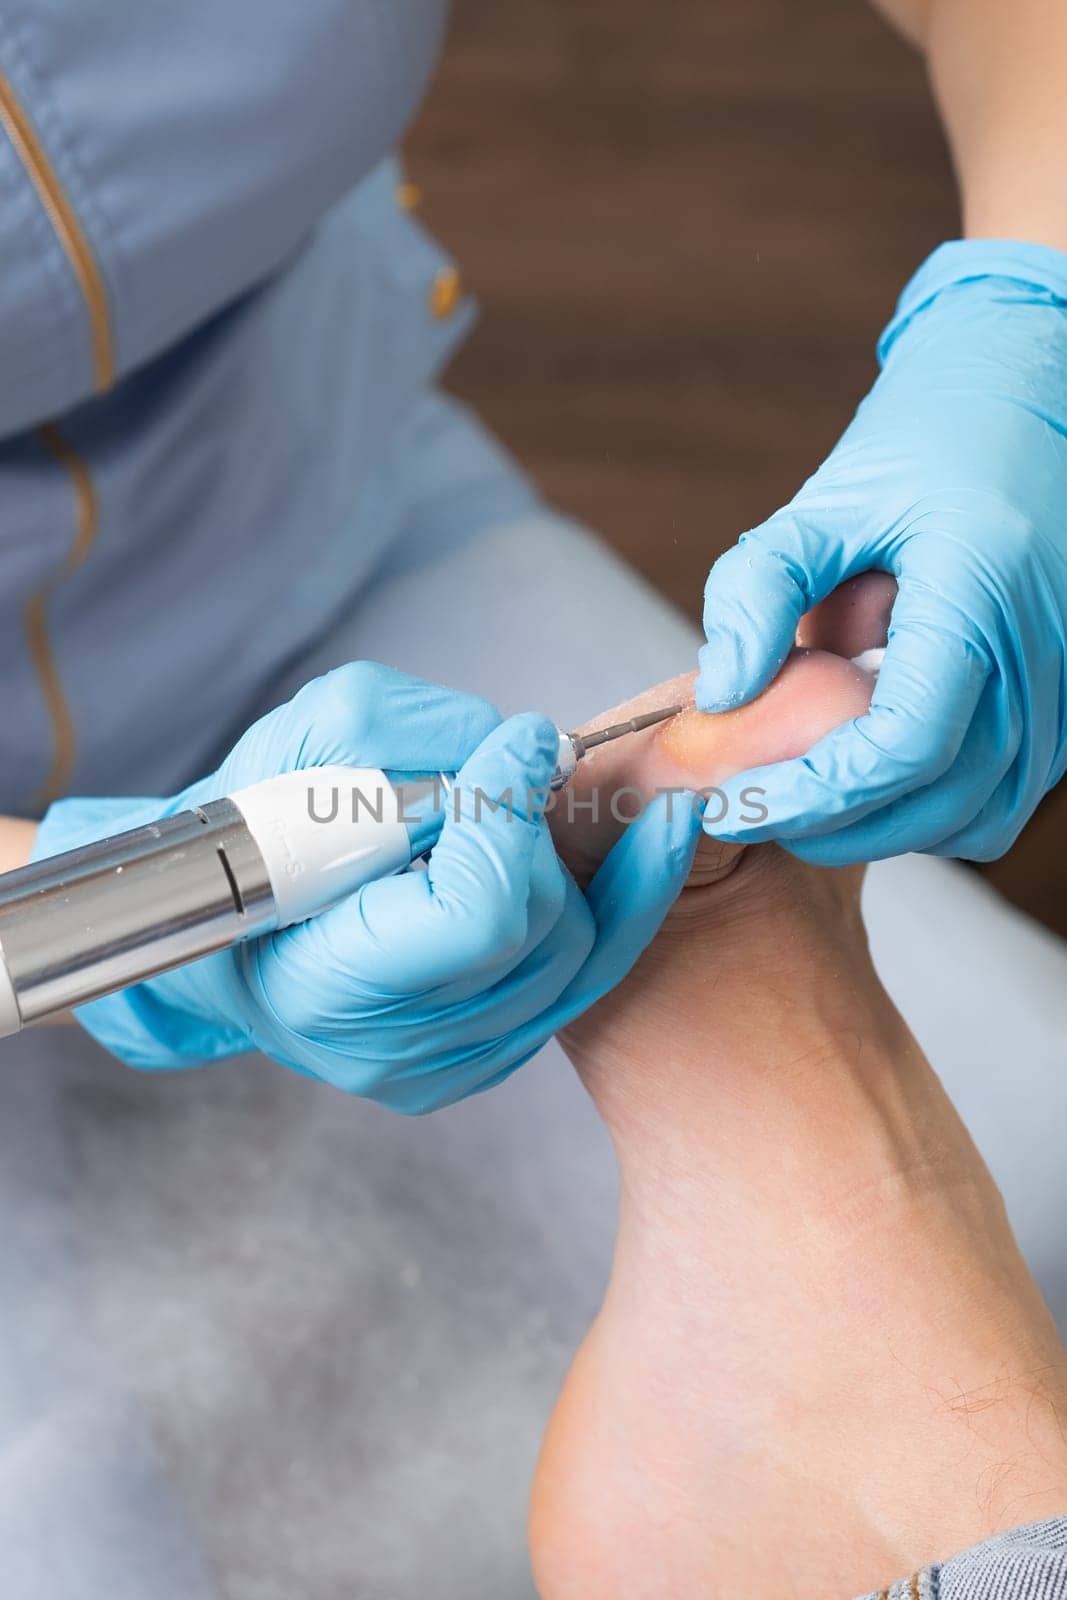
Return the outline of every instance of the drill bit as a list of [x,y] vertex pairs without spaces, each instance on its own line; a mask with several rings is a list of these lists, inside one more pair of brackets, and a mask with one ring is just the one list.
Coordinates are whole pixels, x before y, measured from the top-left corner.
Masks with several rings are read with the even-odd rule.
[[587,734],[570,733],[568,737],[573,745],[576,759],[581,760],[590,749],[655,725],[680,713],[683,707],[677,705],[647,713]]

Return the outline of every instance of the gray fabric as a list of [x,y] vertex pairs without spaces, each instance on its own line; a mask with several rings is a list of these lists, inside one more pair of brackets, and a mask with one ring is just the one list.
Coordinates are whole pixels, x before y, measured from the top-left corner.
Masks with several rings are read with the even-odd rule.
[[1060,1600],[1067,1595],[1067,1516],[1003,1534],[944,1563],[937,1574],[937,1600]]
[[887,1590],[865,1596],[862,1600],[1062,1600],[1067,1594],[1067,1515],[1003,1533],[965,1552],[895,1584]]
[[[179,1075],[143,1076],[117,1065],[75,1031],[24,1035],[7,1049],[0,1079],[0,1441],[0,1484],[22,1486],[0,1534],[14,1540],[21,1564],[0,1574],[4,1600],[421,1600],[531,1600],[524,1527],[528,1483],[549,1407],[606,1282],[614,1229],[615,1169],[606,1134],[555,1045],[499,1089],[432,1118],[405,1122],[252,1058]],[[449,450],[441,440],[434,469],[420,472],[390,564],[319,650],[275,684],[281,697],[312,671],[360,654],[490,695],[506,710],[536,706],[568,724],[692,663],[696,631],[585,534],[535,506],[499,456]],[[885,865],[872,874],[870,917],[892,990],[966,1107],[1055,1309],[1066,1311],[1054,1166],[1057,1134],[1067,1120],[1061,1064],[1067,957],[959,868],[922,859]],[[1008,1064],[1021,1037],[1044,1075],[1041,1094],[1020,1095]],[[1043,1208],[1019,1153],[1028,1147],[1051,1183]],[[525,509],[503,521],[508,481]],[[991,980],[975,984],[973,939]]]

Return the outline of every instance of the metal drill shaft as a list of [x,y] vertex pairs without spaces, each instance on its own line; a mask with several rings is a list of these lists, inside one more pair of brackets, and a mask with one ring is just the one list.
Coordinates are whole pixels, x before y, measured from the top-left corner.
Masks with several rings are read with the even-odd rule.
[[574,746],[576,759],[581,759],[589,749],[608,743],[632,733],[636,733],[679,714],[683,708],[678,705],[643,714],[585,735],[573,733],[568,735]]

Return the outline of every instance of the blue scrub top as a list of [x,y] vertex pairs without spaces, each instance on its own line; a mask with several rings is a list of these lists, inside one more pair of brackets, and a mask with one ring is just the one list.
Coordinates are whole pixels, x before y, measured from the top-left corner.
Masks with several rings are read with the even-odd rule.
[[366,580],[394,531],[373,505],[390,442],[470,323],[453,265],[414,220],[391,148],[414,112],[439,48],[446,0],[183,0],[180,6],[131,6],[124,0],[13,0],[0,17],[0,674],[0,811],[34,815],[56,793],[160,792],[202,769],[280,668],[309,648]]

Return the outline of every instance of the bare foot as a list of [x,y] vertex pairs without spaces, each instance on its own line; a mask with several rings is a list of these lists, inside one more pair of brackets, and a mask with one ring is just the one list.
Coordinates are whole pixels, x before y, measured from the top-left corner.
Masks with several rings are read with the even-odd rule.
[[[546,1437],[531,1510],[531,1552],[545,1600],[689,1600],[701,1593],[827,1600],[881,1585],[996,1530],[1061,1510],[1067,1501],[1067,1455],[1058,1417],[1067,1400],[1064,1350],[1010,1233],[999,1195],[934,1075],[879,985],[869,960],[859,910],[860,872],[819,873],[769,846],[713,863],[712,882],[687,889],[662,934],[625,984],[569,1030],[564,1041],[614,1138],[623,1181],[616,1258],[603,1309],[577,1357]],[[855,710],[866,686],[819,655],[797,657],[763,701],[725,718],[691,718],[645,739],[609,747],[583,784],[655,786],[716,776],[793,750],[773,745],[779,735],[817,736]],[[571,857],[588,870],[613,831],[604,821],[581,830],[576,817]]]
[[693,709],[693,673],[668,681],[594,720],[583,732],[675,703],[686,708],[669,722],[589,752],[551,819],[557,847],[580,882],[587,881],[624,828],[619,818],[663,790],[708,790],[748,767],[801,755],[834,727],[867,711],[874,684],[872,675],[829,651],[795,650],[774,683],[756,700],[737,710],[711,715]]

